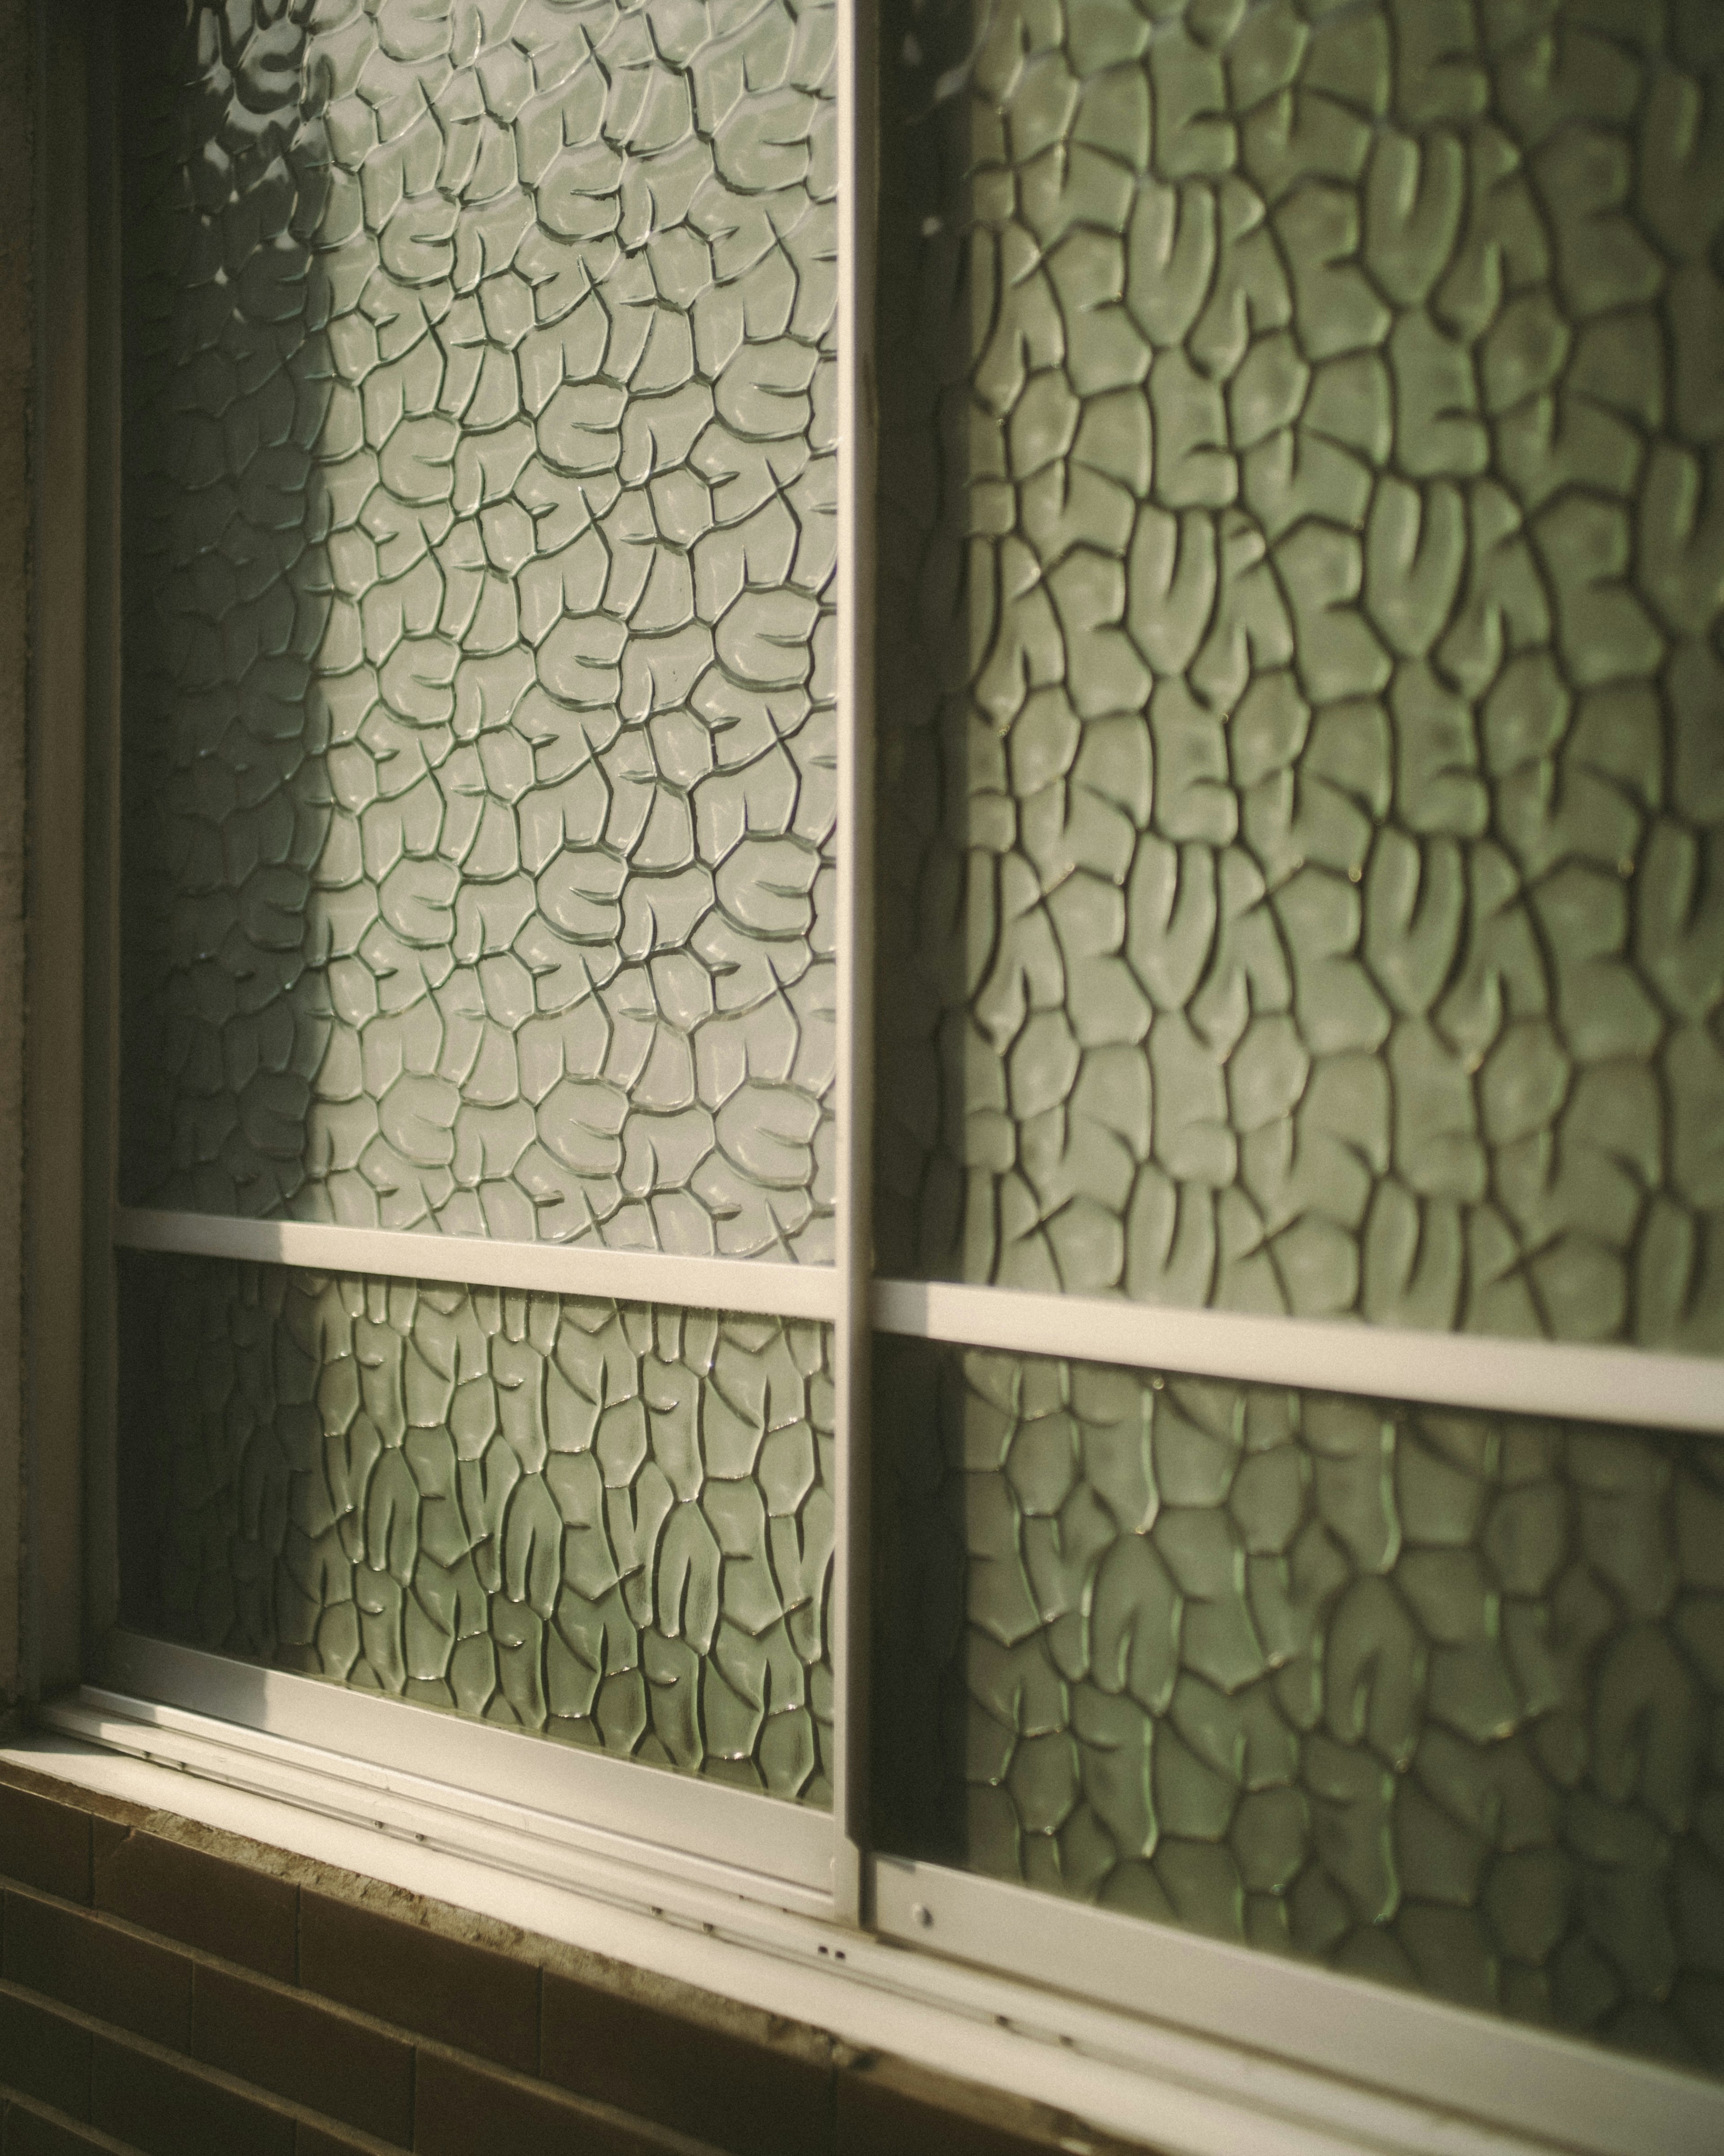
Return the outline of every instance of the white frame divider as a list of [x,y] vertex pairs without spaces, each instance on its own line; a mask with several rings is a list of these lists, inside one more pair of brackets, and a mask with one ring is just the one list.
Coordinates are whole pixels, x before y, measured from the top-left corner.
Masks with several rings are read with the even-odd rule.
[[837,607],[839,628],[838,953],[835,1103],[839,1154],[836,1252],[838,1301],[834,1342],[836,1451],[834,1572],[831,1644],[834,1682],[834,1912],[842,1921],[860,1925],[867,1915],[870,1512],[869,1443],[871,1351],[872,1180],[874,454],[873,336],[876,42],[875,0],[836,0],[838,49],[839,291]]
[[881,1857],[876,1863],[876,1928],[881,1935],[988,1969],[1007,1970],[1057,1989],[1131,2007],[1150,2020],[1239,2046],[1249,2058],[1293,2061],[1357,2087],[1390,2087],[1403,2100],[1480,2120],[1511,2138],[1506,2145],[1547,2145],[1624,2156],[1711,2156],[1724,2142],[1724,2089],[1689,2075],[1523,2023],[1501,2020],[1382,1984],[942,1867]]
[[318,1271],[492,1287],[711,1311],[833,1322],[841,1306],[839,1277],[832,1267],[562,1245],[542,1245],[305,1222],[115,1208],[112,1240],[118,1249],[261,1263]]
[[112,1711],[127,1698],[180,1712],[167,1726],[186,1730],[190,1717],[214,1717],[230,1748],[245,1731],[282,1758],[295,1746],[311,1752],[308,1768],[387,1788],[397,1777],[533,1820],[533,1830],[605,1855],[627,1854],[665,1876],[718,1883],[782,1905],[823,1911],[829,1900],[830,1818],[819,1810],[762,1797],[712,1780],[644,1768],[625,1759],[423,1707],[120,1630],[110,1635],[101,1659],[105,1683],[94,1693]]
[[1713,1358],[1537,1339],[1438,1332],[1298,1317],[1246,1314],[948,1283],[882,1279],[874,1288],[874,1322],[879,1331],[963,1346],[1374,1397],[1390,1401],[1621,1423],[1707,1433],[1724,1432],[1724,1366]]

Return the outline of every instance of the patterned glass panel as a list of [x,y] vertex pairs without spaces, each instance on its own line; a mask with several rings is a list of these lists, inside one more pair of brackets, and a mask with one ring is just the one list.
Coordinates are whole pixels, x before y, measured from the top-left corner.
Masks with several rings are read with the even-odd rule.
[[131,1621],[189,1644],[823,1806],[829,1804],[831,1688],[827,1638],[833,1543],[830,1331],[818,1324],[305,1272],[206,1260],[132,1257],[123,1273],[122,1472],[128,1537],[121,1568]]
[[885,1270],[1416,1326],[1724,1350],[1724,13],[1706,1],[1562,0],[1471,7],[1461,0],[895,0],[888,8],[882,316],[882,958],[879,1230]]
[[880,1491],[889,1541],[880,1619],[886,1846],[1677,2059],[1724,2070],[1724,1440],[1453,1412],[891,1341],[881,1344],[876,1387],[887,1443]]
[[597,0],[199,0],[129,8],[126,260],[125,1189],[133,1200],[207,1210],[782,1259],[830,1256],[835,237],[832,7]]

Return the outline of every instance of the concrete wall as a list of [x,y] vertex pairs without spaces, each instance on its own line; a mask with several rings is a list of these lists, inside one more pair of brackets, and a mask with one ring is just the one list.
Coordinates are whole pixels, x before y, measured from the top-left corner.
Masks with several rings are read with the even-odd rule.
[[30,599],[30,388],[33,371],[33,95],[30,0],[0,0],[0,1709],[11,1701],[18,1688],[20,1632],[20,1543],[23,1517],[21,1225],[26,850],[24,826]]

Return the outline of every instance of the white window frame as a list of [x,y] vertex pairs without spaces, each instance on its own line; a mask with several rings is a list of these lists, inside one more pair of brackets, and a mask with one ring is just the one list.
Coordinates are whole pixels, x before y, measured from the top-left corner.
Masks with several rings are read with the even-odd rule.
[[[624,1950],[649,1964],[674,1927],[672,1965],[690,1974],[691,1934],[726,1948],[711,1981],[864,2040],[884,2025],[898,2048],[1084,2110],[1173,2148],[1450,2151],[1453,2156],[1552,2147],[1593,2156],[1698,2156],[1724,2147],[1724,2085],[1578,2041],[948,1868],[877,1854],[868,1845],[868,1365],[875,1332],[1381,1398],[1724,1433],[1724,1369],[1715,1360],[1629,1350],[1176,1310],[998,1289],[874,1278],[870,1271],[873,483],[871,353],[875,30],[872,0],[839,0],[840,362],[838,1257],[829,1267],[618,1253],[121,1208],[114,1199],[115,769],[118,706],[118,306],[115,236],[121,229],[109,9],[37,1],[41,209],[30,963],[31,1680],[66,1770],[101,1785],[125,1761],[178,1769],[179,1807],[529,1922],[518,1914],[522,1881],[591,1943],[596,1908],[644,1930]],[[111,1310],[117,1250],[174,1253],[820,1320],[833,1325],[837,1398],[834,1809],[828,1814],[153,1640],[116,1625]]]

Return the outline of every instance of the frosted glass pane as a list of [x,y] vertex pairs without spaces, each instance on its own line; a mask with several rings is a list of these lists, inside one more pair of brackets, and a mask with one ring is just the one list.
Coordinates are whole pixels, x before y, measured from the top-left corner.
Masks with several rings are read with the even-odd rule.
[[1724,1440],[1435,1409],[890,1341],[880,1346],[880,1497],[887,1555],[878,1598],[882,1836],[889,1847],[1667,2056],[1724,2069]]
[[198,3],[129,8],[127,131],[124,1186],[133,1200],[205,1210],[780,1259],[829,1258],[832,1198],[835,186],[832,8],[488,0],[480,5]]
[[1724,1350],[1724,670],[1718,628],[1724,572],[1723,46],[1716,8],[1361,3],[896,1],[888,8],[882,313],[880,1127],[878,1218],[885,1270],[1440,1328]]
[[130,1621],[191,1645],[818,1805],[829,1805],[831,1686],[827,1637],[833,1541],[830,1329],[818,1324],[305,1272],[203,1260],[131,1257],[122,1278],[122,1481],[127,1528],[121,1570]]

